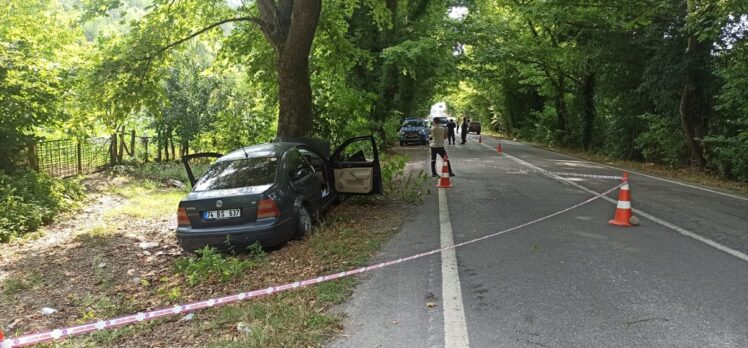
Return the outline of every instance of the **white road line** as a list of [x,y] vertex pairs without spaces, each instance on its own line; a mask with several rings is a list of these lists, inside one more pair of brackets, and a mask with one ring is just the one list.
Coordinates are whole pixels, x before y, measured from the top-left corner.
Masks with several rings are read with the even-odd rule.
[[[443,308],[444,330],[444,347],[469,347],[469,342],[464,309],[461,291],[461,287],[455,249],[451,248],[441,253],[442,275],[442,292]],[[447,201],[446,189],[440,187],[438,190],[439,206],[440,232],[440,239],[442,248],[454,245],[453,236]]]
[[[692,232],[686,229],[673,224],[647,213],[638,209],[632,209],[633,212],[652,221],[677,232],[683,235],[694,239],[738,258],[744,261],[748,262],[748,255],[739,251],[735,250]],[[546,173],[545,175],[593,194],[597,195],[600,193],[582,186],[577,183],[555,175]],[[503,153],[504,156],[515,162],[525,166],[542,172],[546,172],[545,170],[527,162],[510,155]],[[607,201],[616,205],[618,201],[608,197],[602,197]],[[483,143],[486,147],[491,148],[491,147]]]
[[609,168],[627,172],[646,177],[674,184],[699,190],[741,200],[748,201],[748,197],[745,197],[727,193],[714,190],[685,183],[639,172],[628,169],[625,169],[587,160],[557,152],[552,151],[537,147],[514,142],[514,143],[532,147],[533,148],[561,156],[577,160],[602,166]]

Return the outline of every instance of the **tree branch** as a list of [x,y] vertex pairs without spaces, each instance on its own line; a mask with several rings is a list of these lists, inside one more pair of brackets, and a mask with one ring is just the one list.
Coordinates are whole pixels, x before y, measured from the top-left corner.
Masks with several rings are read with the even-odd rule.
[[205,27],[186,36],[159,49],[157,53],[161,53],[169,49],[179,45],[189,40],[206,32],[219,26],[227,23],[236,22],[251,22],[255,23],[262,28],[266,25],[263,21],[258,18],[254,17],[237,17],[223,20],[216,22]]

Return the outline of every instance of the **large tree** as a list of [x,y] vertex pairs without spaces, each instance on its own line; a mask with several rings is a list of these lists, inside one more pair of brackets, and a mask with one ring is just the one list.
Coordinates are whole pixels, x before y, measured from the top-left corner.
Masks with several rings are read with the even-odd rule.
[[[123,40],[117,42],[110,40],[101,51],[101,59],[93,68],[94,85],[101,96],[99,103],[113,119],[107,122],[115,127],[131,113],[144,105],[155,104],[153,91],[157,86],[159,67],[168,66],[170,50],[180,49],[180,45],[200,35],[219,35],[222,29],[224,34],[231,30],[230,36],[242,36],[253,29],[246,26],[254,26],[259,29],[274,51],[279,103],[277,135],[282,136],[303,136],[312,133],[312,97],[309,73],[309,58],[321,11],[321,0],[257,0],[235,7],[222,0],[188,0],[179,2],[160,0],[155,0],[151,11],[141,19],[132,24],[132,29]],[[120,3],[103,0],[90,6],[94,16],[116,9]]]

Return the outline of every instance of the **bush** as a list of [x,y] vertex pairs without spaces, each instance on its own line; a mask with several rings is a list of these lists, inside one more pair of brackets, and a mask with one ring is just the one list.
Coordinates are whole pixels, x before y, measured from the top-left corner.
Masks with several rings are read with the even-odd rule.
[[6,242],[11,239],[33,231],[43,224],[51,222],[57,214],[77,208],[77,203],[84,198],[83,189],[78,180],[64,180],[51,178],[46,174],[28,171],[19,173],[11,176],[0,171],[0,205],[4,207],[3,213],[0,217],[0,242]]
[[748,181],[748,150],[748,131],[744,131],[737,136],[728,138],[723,136],[711,137],[707,137],[704,141],[707,152],[707,158],[710,167],[716,169],[721,176],[742,181]]
[[654,114],[645,114],[639,117],[646,126],[646,130],[635,139],[635,143],[637,147],[642,153],[646,161],[674,166],[682,164],[684,158],[687,158],[687,153],[682,134],[678,131],[679,127],[676,119],[669,118]]

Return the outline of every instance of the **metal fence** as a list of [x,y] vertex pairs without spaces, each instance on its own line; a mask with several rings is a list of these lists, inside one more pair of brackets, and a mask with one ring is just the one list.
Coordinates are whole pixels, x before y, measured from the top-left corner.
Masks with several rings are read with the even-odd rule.
[[69,139],[37,142],[30,152],[33,157],[31,165],[40,171],[45,172],[54,177],[69,177],[75,175],[92,173],[103,169],[109,162],[109,154],[110,140],[104,137],[102,138],[92,138],[83,140]]
[[[112,155],[111,145],[113,137],[99,137],[82,140],[72,139],[41,141],[29,144],[27,149],[26,164],[30,167],[41,172],[45,172],[54,177],[66,178],[71,176],[89,174],[102,170],[111,164],[118,162]],[[173,160],[180,157],[182,149],[175,143],[173,155],[167,157],[165,148],[160,158],[157,138],[151,137],[135,136],[134,132],[130,134],[121,133],[116,135],[117,139],[117,146],[115,150],[119,155],[119,162],[142,163],[159,160]]]

